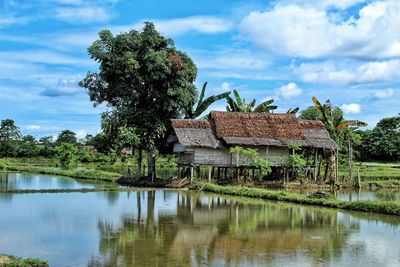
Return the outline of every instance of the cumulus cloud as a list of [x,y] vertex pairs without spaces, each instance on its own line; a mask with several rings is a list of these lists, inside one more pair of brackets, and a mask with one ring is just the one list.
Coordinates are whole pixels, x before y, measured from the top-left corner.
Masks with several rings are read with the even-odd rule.
[[395,95],[395,91],[391,88],[387,88],[389,89],[380,90],[373,93],[372,96],[373,98],[378,100],[390,98],[394,96]]
[[341,107],[341,108],[345,114],[357,114],[361,112],[361,105],[359,104],[353,103],[349,103],[351,104],[343,104]]
[[41,127],[38,125],[27,125],[26,128],[28,130],[39,130]]
[[276,91],[277,96],[280,96],[284,98],[285,99],[290,99],[298,96],[301,95],[302,91],[302,89],[298,87],[297,83],[291,82],[289,84],[282,86],[276,90]]
[[[312,58],[331,56],[345,56],[373,58],[380,58],[400,56],[400,32],[397,27],[400,23],[400,1],[376,1],[368,4],[359,10],[358,15],[342,20],[346,13],[336,12],[329,12],[311,5],[279,4],[264,12],[256,11],[249,14],[242,19],[239,28],[242,38],[249,40],[256,45],[269,51],[285,55]],[[343,7],[349,6],[343,2]]]
[[390,60],[363,62],[345,60],[340,62],[330,61],[315,62],[303,63],[298,66],[292,66],[293,73],[300,77],[300,79],[306,82],[327,83],[345,84],[358,83],[366,83],[392,81],[400,79],[400,59],[392,59]]

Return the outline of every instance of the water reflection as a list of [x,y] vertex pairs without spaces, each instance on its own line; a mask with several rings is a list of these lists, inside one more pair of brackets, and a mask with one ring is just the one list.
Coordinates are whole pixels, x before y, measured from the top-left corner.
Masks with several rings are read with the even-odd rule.
[[[137,192],[137,207],[138,211],[135,218],[129,215],[124,216],[122,225],[116,226],[107,221],[99,220],[98,226],[100,235],[99,250],[101,256],[91,259],[89,266],[208,266],[213,265],[231,266],[276,264],[283,256],[287,262],[292,260],[297,262],[300,256],[305,263],[314,263],[329,262],[340,257],[350,234],[359,231],[360,226],[359,222],[346,215],[331,210],[309,209],[289,205],[265,203],[259,205],[213,196],[208,196],[192,193],[176,193],[176,215],[155,210],[155,191]],[[154,215],[158,212],[157,221]]]
[[186,191],[158,190],[144,190],[133,192],[117,192],[34,194],[15,194],[10,202],[0,201],[0,252],[25,257],[38,257],[49,261],[51,266],[317,266],[400,266],[400,217],[355,212],[351,213],[337,210],[279,203]]
[[72,189],[89,188],[93,188],[116,187],[112,184],[97,183],[93,181],[79,180],[67,177],[59,176],[45,175],[25,173],[4,173],[0,172],[0,190],[28,189]]

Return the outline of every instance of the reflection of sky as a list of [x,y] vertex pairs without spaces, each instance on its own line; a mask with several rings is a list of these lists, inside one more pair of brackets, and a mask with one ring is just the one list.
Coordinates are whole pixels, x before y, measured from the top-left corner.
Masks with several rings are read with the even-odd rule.
[[9,189],[59,189],[69,189],[92,188],[103,187],[106,185],[97,184],[87,181],[77,180],[72,178],[48,175],[21,173],[0,173],[0,189],[6,190]]
[[[109,193],[102,192],[92,193],[23,194],[17,194],[8,202],[0,201],[0,252],[26,257],[37,257],[49,260],[51,266],[59,266],[66,262],[71,266],[85,266],[92,256],[97,257],[99,253],[99,221],[112,225],[113,229],[123,229],[123,219],[135,220],[138,216],[137,196],[140,196],[142,224],[146,220],[148,208],[148,191],[141,192],[120,192],[110,197]],[[227,240],[238,241],[245,249],[258,248],[254,237],[263,238],[280,233],[287,238],[292,233],[307,243],[329,244],[329,240],[316,240],[325,232],[331,232],[335,235],[343,235],[343,231],[350,230],[346,227],[339,227],[339,223],[347,226],[353,224],[358,225],[340,247],[341,253],[333,255],[330,263],[317,261],[317,265],[344,266],[398,266],[400,253],[400,220],[390,216],[392,225],[378,220],[368,220],[363,213],[350,214],[346,212],[330,210],[323,213],[317,208],[278,204],[267,202],[266,219],[272,223],[267,227],[262,220],[259,226],[249,232],[249,239],[241,240],[246,234],[237,237],[232,233],[219,232],[220,236],[213,234],[204,240],[223,237]],[[304,247],[294,244],[295,250],[289,249],[285,251],[267,250],[242,251],[239,256],[241,265],[250,266],[263,266],[267,263],[273,266],[295,266],[304,265],[309,266],[316,263],[312,256],[314,247]],[[154,201],[154,224],[157,225],[162,216],[177,216],[178,194],[180,203],[184,201],[186,195],[191,196],[198,193],[169,190],[156,190]],[[220,214],[224,209],[225,201],[221,201],[219,206],[209,206],[210,200],[217,204],[218,198],[214,195],[203,195],[199,198],[200,208],[192,199],[190,207],[185,207],[185,211],[191,211],[192,215],[198,216],[210,209],[210,216]],[[199,231],[207,235],[207,229],[217,229],[212,225],[222,221],[210,219],[207,225],[201,226],[190,220],[179,220],[178,230],[182,230],[186,233],[195,235]],[[277,225],[277,223],[290,224],[289,217],[287,223],[281,214],[289,214],[294,211],[298,213],[306,228]],[[245,224],[255,211],[265,210],[261,205],[245,204],[249,209],[238,212],[246,221],[241,220],[239,224]],[[225,266],[223,253],[212,264],[218,266]],[[234,212],[232,217],[227,216],[223,224],[232,223],[235,219]],[[200,241],[193,240],[194,245],[201,246],[207,244]],[[322,227],[319,219],[327,220]],[[229,200],[228,205],[235,205],[233,200]],[[312,224],[305,224],[306,220],[311,220]]]

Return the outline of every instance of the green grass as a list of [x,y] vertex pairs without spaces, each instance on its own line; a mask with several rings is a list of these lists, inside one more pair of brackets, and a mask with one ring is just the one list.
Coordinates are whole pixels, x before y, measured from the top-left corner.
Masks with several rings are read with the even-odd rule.
[[5,170],[10,171],[26,172],[33,173],[45,174],[50,175],[58,175],[65,176],[82,179],[101,180],[113,182],[122,176],[120,173],[109,172],[96,170],[84,170],[86,169],[78,170],[70,170],[58,169],[50,167],[46,167],[27,165],[7,165]]
[[197,183],[197,184],[201,190],[222,194],[227,194],[231,195],[266,199],[270,200],[291,202],[299,204],[314,205],[335,208],[358,211],[379,213],[400,216],[400,203],[393,201],[368,200],[348,202],[339,200],[331,197],[325,198],[317,198],[288,192],[246,187],[238,186],[222,186],[210,183]]
[[0,267],[47,267],[49,266],[47,262],[39,259],[30,258],[24,259],[18,257],[6,255],[0,255],[1,256],[5,257],[7,259],[4,263],[0,263]]
[[[400,164],[390,163],[386,164],[382,163],[366,162],[359,167],[359,163],[355,163],[353,167],[353,171],[352,172],[353,178],[357,178],[357,171],[360,167],[360,177],[362,181],[375,180],[373,181],[380,180],[400,180]],[[349,170],[348,166],[341,165],[339,170],[338,177],[349,177]]]

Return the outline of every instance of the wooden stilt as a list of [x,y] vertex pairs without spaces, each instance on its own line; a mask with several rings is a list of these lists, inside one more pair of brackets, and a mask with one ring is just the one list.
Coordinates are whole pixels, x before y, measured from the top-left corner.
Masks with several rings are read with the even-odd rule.
[[314,174],[313,172],[314,177],[314,181],[318,180],[317,179],[317,168],[318,154],[318,150],[319,149],[315,148],[315,152],[314,163]]
[[209,166],[208,171],[208,181],[211,182],[212,172],[212,168],[213,167]]

